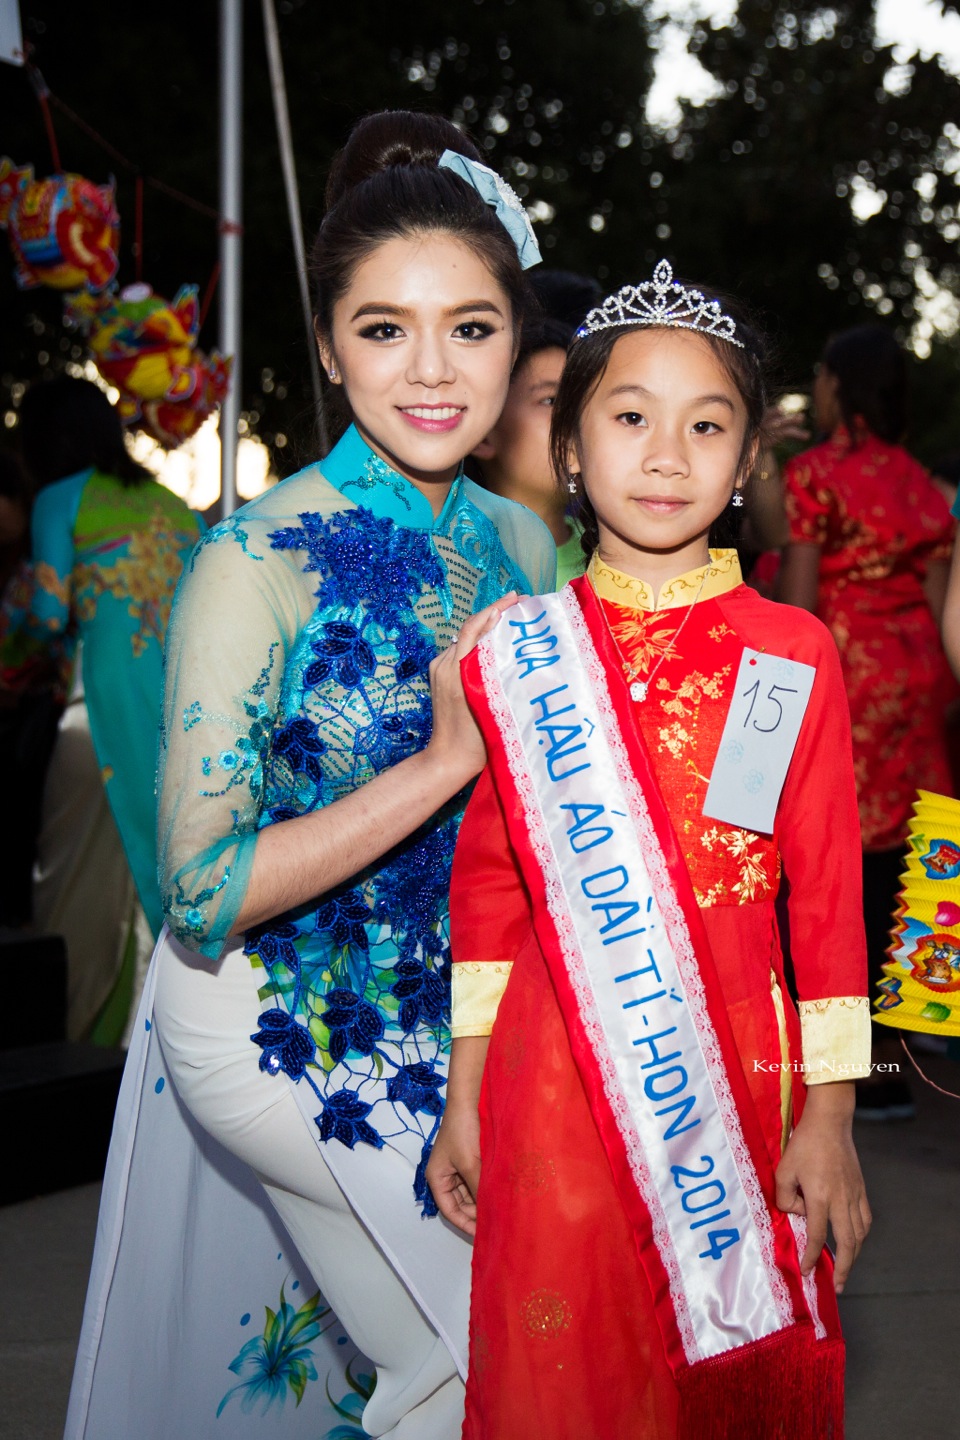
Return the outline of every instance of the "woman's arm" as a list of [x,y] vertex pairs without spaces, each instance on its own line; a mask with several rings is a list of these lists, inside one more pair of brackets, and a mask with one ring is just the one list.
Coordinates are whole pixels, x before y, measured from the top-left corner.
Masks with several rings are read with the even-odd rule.
[[952,567],[948,561],[936,560],[927,565],[923,583],[924,594],[938,627],[943,623]]
[[815,613],[818,600],[821,547],[817,544],[793,542],[785,547],[779,578],[777,598],[781,601]]
[[300,576],[248,520],[241,531],[217,534],[199,547],[181,583],[168,630],[165,657],[166,690],[160,750],[158,848],[163,908],[173,933],[182,944],[215,962],[228,938],[317,898],[388,851],[450,799],[482,768],[485,752],[462,695],[457,662],[513,596],[466,622],[457,645],[432,663],[433,735],[425,752],[406,759],[345,797],[310,813],[294,813],[274,804],[269,825],[262,824],[270,765],[282,769],[308,799],[322,788],[323,740],[305,717],[278,721],[287,667],[301,640],[304,615]]
[[951,667],[955,675],[960,677],[960,534],[954,545],[942,616],[942,631],[944,647]]
[[246,892],[231,932],[236,935],[329,891],[386,853],[420,826],[480,772],[486,759],[482,738],[464,699],[459,664],[517,597],[512,593],[466,621],[456,643],[430,664],[434,733],[425,749],[393,766],[346,796],[318,810],[268,826],[259,833]]

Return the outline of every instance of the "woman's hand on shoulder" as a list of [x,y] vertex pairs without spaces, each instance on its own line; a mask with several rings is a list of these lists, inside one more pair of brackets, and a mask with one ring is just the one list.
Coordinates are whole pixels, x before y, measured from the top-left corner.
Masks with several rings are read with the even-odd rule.
[[807,1218],[807,1246],[800,1263],[803,1276],[812,1272],[826,1242],[828,1224],[832,1228],[836,1249],[834,1280],[836,1293],[841,1293],[873,1221],[859,1162],[853,1142],[851,1122],[855,1090],[851,1081],[809,1086],[804,1111],[787,1145],[776,1173],[776,1204],[780,1210]]
[[424,754],[433,762],[451,770],[459,781],[454,788],[455,792],[481,772],[487,761],[482,737],[465,698],[460,671],[460,663],[476,646],[482,637],[495,627],[502,612],[517,601],[517,592],[510,592],[494,604],[472,616],[465,622],[454,643],[432,661],[430,668],[430,680],[433,711],[433,734]]
[[480,1135],[479,1118],[476,1107],[465,1105],[454,1108],[448,1105],[426,1169],[426,1180],[443,1217],[469,1237],[475,1235],[477,1210],[476,1199],[480,1173]]

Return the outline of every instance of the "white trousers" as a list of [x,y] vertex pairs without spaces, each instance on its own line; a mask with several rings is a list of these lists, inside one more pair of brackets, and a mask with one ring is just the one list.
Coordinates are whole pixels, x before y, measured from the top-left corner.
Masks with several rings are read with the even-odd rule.
[[[154,1015],[163,1054],[181,1098],[200,1125],[231,1152],[252,1167],[310,1271],[350,1337],[377,1367],[377,1386],[362,1415],[367,1433],[392,1440],[458,1440],[463,1420],[464,1388],[449,1352],[351,1208],[327,1166],[284,1076],[270,1076],[258,1070],[258,1051],[251,1041],[261,1008],[255,973],[240,949],[231,948],[216,967],[161,946]],[[410,1166],[387,1146],[376,1157],[383,1186],[396,1189],[398,1204],[412,1204]]]

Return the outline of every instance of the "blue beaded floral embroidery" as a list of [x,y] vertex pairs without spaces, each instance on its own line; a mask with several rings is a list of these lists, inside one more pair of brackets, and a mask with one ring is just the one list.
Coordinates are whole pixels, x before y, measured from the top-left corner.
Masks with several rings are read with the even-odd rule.
[[[244,951],[267,972],[260,998],[269,1002],[251,1039],[261,1048],[260,1068],[310,1084],[321,1104],[316,1120],[321,1140],[380,1146],[404,1132],[416,1134],[422,1150],[413,1190],[426,1215],[437,1213],[423,1174],[443,1109],[444,1057],[449,1048],[449,943],[447,908],[450,868],[462,804],[452,804],[356,882],[325,895],[320,905],[290,913],[248,933]],[[451,604],[444,570],[429,537],[360,508],[325,517],[310,513],[269,537],[273,548],[305,551],[304,571],[318,573],[317,609],[288,662],[270,757],[265,767],[261,826],[278,822],[330,803],[427,744],[431,731],[428,669],[438,645],[414,608],[426,595]]]

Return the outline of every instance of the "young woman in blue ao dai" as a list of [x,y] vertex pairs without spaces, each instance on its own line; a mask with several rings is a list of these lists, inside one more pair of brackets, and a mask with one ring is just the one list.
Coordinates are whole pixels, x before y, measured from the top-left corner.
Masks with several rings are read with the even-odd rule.
[[[218,525],[198,548],[180,590],[169,634],[160,781],[160,870],[169,934],[158,948],[142,1019],[152,1025],[127,1070],[67,1435],[95,1440],[116,1425],[118,1389],[123,1394],[124,1434],[208,1436],[218,1406],[231,1435],[324,1436],[362,1404],[364,1433],[420,1440],[456,1440],[462,1419],[470,1246],[439,1219],[422,1175],[442,1110],[449,1044],[447,895],[451,857],[466,787],[483,764],[483,748],[461,695],[459,661],[495,616],[500,598],[552,587],[556,548],[536,517],[464,480],[459,463],[500,413],[515,352],[521,290],[516,258],[492,211],[457,177],[423,164],[374,168],[332,208],[318,245],[321,358],[346,393],[353,422],[332,452]],[[132,1394],[123,1337],[146,1308],[165,1339]],[[263,1336],[235,1329],[263,1306],[270,1307]],[[427,117],[382,117],[369,126],[438,125]],[[353,253],[331,295],[331,253]],[[362,247],[380,194],[377,241]],[[467,142],[441,123],[443,145]]]

